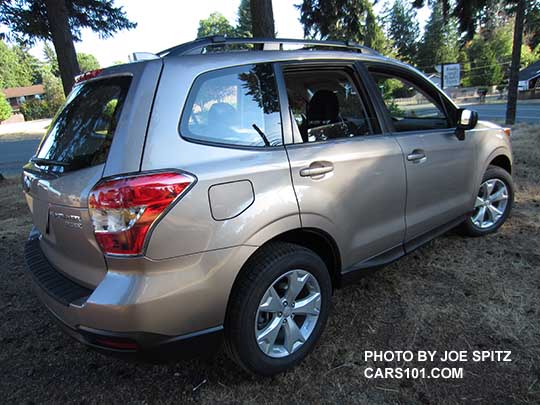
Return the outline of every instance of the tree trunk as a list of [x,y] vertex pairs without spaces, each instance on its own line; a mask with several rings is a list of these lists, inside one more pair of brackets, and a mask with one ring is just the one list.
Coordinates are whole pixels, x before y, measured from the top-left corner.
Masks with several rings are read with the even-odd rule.
[[272,4],[271,0],[250,0],[250,5],[252,21],[252,31],[253,37],[275,38],[275,31],[273,13]]
[[70,92],[74,83],[74,79],[80,72],[68,18],[69,16],[65,0],[45,0],[47,14],[49,27],[57,57],[59,69],[64,91],[66,95]]
[[506,125],[513,125],[515,122],[517,105],[518,89],[518,78],[520,67],[521,48],[523,37],[524,15],[525,12],[526,0],[518,0],[517,11],[516,10],[514,33],[513,40],[512,57],[509,82],[508,91],[508,96],[506,116]]

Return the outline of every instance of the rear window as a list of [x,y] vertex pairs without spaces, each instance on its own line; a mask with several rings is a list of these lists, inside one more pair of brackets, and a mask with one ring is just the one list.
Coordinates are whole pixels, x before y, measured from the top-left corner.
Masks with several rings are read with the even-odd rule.
[[96,80],[84,82],[73,89],[60,113],[56,116],[42,145],[39,150],[36,161],[41,159],[59,163],[58,165],[50,164],[47,168],[52,171],[71,171],[101,164],[105,162],[113,139],[116,127],[131,81],[131,77],[118,77],[109,79]]
[[221,144],[254,147],[265,147],[283,145],[282,138],[278,94],[272,66],[268,64],[258,64],[221,69],[203,74],[197,78],[190,93],[182,117],[180,128],[181,135],[185,138],[197,141]]

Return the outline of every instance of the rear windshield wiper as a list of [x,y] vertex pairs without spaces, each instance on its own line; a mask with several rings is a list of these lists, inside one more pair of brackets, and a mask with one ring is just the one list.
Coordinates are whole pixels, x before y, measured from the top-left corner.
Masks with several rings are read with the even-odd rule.
[[262,139],[266,147],[271,146],[270,141],[269,143],[268,139],[264,133],[256,124],[252,124],[252,126]]
[[72,163],[60,161],[42,158],[39,158],[35,157],[31,159],[31,162],[41,166],[61,166],[65,167],[70,165]]

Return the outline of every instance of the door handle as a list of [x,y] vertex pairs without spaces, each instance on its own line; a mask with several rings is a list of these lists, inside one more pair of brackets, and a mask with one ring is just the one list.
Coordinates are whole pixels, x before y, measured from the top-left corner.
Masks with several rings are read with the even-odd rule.
[[323,163],[321,162],[313,162],[308,168],[304,168],[300,170],[300,176],[305,177],[311,177],[320,176],[332,172],[334,168],[332,164],[328,162]]
[[408,155],[407,156],[407,160],[410,161],[417,163],[421,163],[425,161],[427,158],[425,152],[422,150],[414,150],[413,152]]

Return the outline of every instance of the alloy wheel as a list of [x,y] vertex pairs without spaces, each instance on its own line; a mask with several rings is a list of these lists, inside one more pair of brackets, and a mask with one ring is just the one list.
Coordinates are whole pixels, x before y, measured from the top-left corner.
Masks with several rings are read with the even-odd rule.
[[321,290],[317,279],[308,271],[297,269],[288,272],[282,275],[272,283],[263,296],[260,302],[255,319],[255,335],[258,346],[263,353],[272,358],[278,358],[287,356],[293,353],[303,346],[313,332],[317,324],[321,308]]
[[500,221],[504,214],[508,203],[509,193],[506,185],[501,179],[489,179],[481,184],[479,192],[475,202],[474,212],[471,218],[472,223],[477,227],[483,229],[489,228],[495,225]]

